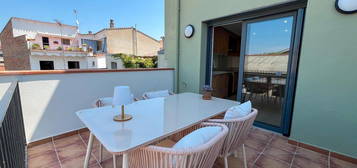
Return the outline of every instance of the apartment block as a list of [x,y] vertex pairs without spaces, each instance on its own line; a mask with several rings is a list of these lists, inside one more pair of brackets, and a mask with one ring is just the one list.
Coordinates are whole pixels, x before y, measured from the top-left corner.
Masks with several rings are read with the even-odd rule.
[[1,33],[0,40],[2,44],[5,68],[5,70],[44,70],[67,69],[95,69],[99,68],[106,69],[119,69],[124,68],[121,60],[112,58],[112,54],[123,53],[131,55],[144,56],[155,56],[161,47],[159,41],[141,32],[132,27],[128,28],[114,28],[114,20],[110,20],[110,24],[109,28],[105,28],[94,34],[90,32],[83,34],[79,33],[78,27],[70,25],[63,24],[59,22],[55,23],[45,22],[34,20],[13,17],[9,21]]
[[13,17],[9,21],[1,33],[0,38],[2,45],[4,58],[5,70],[43,70],[66,69],[80,69],[97,68],[93,64],[87,63],[91,60],[95,60],[93,55],[89,52],[84,50],[80,45],[76,26],[67,25],[59,23],[52,23]]

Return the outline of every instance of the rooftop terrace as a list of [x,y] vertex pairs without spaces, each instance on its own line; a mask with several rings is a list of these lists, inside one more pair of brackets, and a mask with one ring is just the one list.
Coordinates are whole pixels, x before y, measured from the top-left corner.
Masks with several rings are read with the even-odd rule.
[[[130,85],[136,98],[140,97],[144,91],[167,89],[173,90],[173,81],[174,69],[165,69],[142,69],[120,70],[90,70],[68,71],[20,71],[0,73],[0,84],[1,106],[10,108],[0,109],[1,129],[4,129],[5,134],[0,133],[0,138],[6,137],[6,132],[11,132],[18,136],[12,138],[22,139],[27,150],[27,163],[29,168],[55,167],[62,168],[70,168],[83,167],[89,133],[74,113],[79,110],[92,107],[93,99],[111,96],[113,87],[119,85]],[[317,149],[307,145],[290,140],[286,137],[253,126],[245,141],[247,155],[248,167],[253,168],[349,168],[357,168],[356,164],[342,160],[339,156],[332,152]],[[99,163],[98,141],[95,139],[89,167],[105,168],[114,166],[110,152],[104,151],[103,163]],[[231,155],[228,160],[230,168],[238,168],[243,167],[241,150],[237,158]],[[224,167],[222,159],[216,159],[214,168]],[[10,117],[8,114],[22,114],[24,122],[18,117]],[[121,164],[121,157],[117,157],[117,164]],[[24,132],[21,132],[21,124],[24,124]],[[18,127],[9,127],[12,123]],[[20,156],[22,152],[13,152]],[[15,121],[9,121],[10,118]]]
[[[247,147],[246,147],[248,166],[250,168],[332,168],[357,168],[357,165],[333,157],[329,154],[322,154],[288,143],[288,139],[280,135],[255,127],[251,129],[251,130],[245,143]],[[50,142],[29,148],[28,150],[29,168],[49,167],[68,168],[81,168],[83,164],[89,135],[88,130],[82,130],[70,136],[62,138],[53,138]],[[103,162],[99,163],[98,159],[99,155],[99,145],[98,140],[94,140],[94,151],[92,154],[90,165],[91,168],[112,168],[113,166],[112,156],[109,152],[105,151],[103,155]],[[241,150],[237,158],[233,156],[229,157],[229,164],[230,168],[239,168],[243,167]],[[222,159],[217,159],[213,168],[219,168],[224,167]],[[121,157],[117,157],[117,162],[121,167]]]

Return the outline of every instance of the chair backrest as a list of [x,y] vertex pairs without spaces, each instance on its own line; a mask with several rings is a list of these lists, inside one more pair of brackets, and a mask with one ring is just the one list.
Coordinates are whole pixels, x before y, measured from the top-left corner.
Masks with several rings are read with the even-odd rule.
[[225,124],[229,129],[228,135],[227,136],[224,142],[221,152],[220,151],[221,156],[226,156],[237,150],[244,141],[248,132],[252,126],[258,112],[257,109],[253,108],[251,113],[250,113],[246,116],[240,118],[232,119],[211,119],[207,121],[216,123]]
[[143,98],[146,99],[156,98],[161,97],[166,97],[172,94],[169,90],[160,90],[158,91],[146,92],[143,94]]
[[158,168],[203,168],[212,167],[218,155],[223,144],[225,138],[228,133],[228,128],[224,124],[212,123],[202,123],[196,126],[196,128],[200,128],[208,126],[217,126],[222,128],[222,131],[212,138],[207,142],[201,145],[194,148],[182,149],[177,149],[157,146],[151,145],[147,147],[141,148],[129,153],[129,161],[130,167],[134,167],[151,168],[153,167]]
[[105,97],[97,99],[96,99],[93,104],[93,107],[101,107],[108,106],[112,105],[112,97]]
[[[102,97],[104,98],[100,98],[94,101],[95,102],[91,105],[94,107],[101,107],[108,106],[112,106],[112,104],[113,98],[111,97]],[[139,99],[134,98],[134,96],[132,93],[131,98],[133,102],[135,101],[138,101]]]

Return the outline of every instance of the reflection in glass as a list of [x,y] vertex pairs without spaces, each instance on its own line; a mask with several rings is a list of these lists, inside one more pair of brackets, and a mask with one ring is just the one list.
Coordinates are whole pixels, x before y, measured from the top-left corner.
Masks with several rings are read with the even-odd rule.
[[288,68],[289,54],[292,35],[293,16],[251,23],[247,24],[247,35],[245,53],[243,91],[243,101],[251,100],[255,108],[259,109],[259,113],[256,120],[262,122],[275,126],[280,127],[282,114],[283,109],[282,109],[285,93],[286,77]]

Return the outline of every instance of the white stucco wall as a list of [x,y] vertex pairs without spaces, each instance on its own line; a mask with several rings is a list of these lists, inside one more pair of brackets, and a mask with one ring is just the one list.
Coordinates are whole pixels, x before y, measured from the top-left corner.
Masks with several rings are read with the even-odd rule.
[[159,53],[158,56],[158,68],[167,68],[168,66],[168,60],[167,56],[163,53]]
[[39,61],[54,61],[54,68],[55,70],[64,69],[68,69],[68,61],[79,61],[80,63],[80,69],[86,69],[90,68],[88,65],[87,57],[76,57],[58,56],[37,56],[31,55],[30,58],[31,70],[40,70],[40,65]]
[[[59,24],[44,22],[31,20],[19,18],[12,18],[12,24],[14,37],[20,36],[26,34],[27,38],[35,39],[35,38],[38,33],[43,34],[48,34],[66,37],[73,37],[73,39],[76,35],[77,29],[77,27],[73,26],[63,25],[62,28],[58,25]],[[62,29],[62,33],[61,34],[61,29]]]
[[[88,69],[105,69],[107,67],[106,64],[106,57],[104,56],[93,56],[91,57],[87,57],[88,67]],[[94,66],[93,67],[93,62],[95,62]]]
[[111,62],[116,62],[117,64],[117,69],[125,69],[125,68],[121,59],[115,59],[109,55],[107,57],[106,55],[106,60],[107,68],[110,69],[111,69]]
[[[80,69],[111,69],[111,62],[116,62],[117,64],[117,69],[123,69],[125,68],[121,59],[115,59],[110,56],[89,56],[91,57],[85,56],[81,57],[61,56],[43,56],[33,55],[30,57],[31,69],[32,70],[40,70],[40,61],[54,61],[54,68],[55,70],[68,69],[68,61],[79,61],[80,63]],[[95,62],[94,66],[93,67],[93,62]]]
[[[28,143],[82,128],[85,127],[75,114],[76,111],[92,107],[91,105],[95,99],[102,97],[107,97],[112,96],[114,87],[120,85],[129,85],[135,97],[140,97],[145,91],[149,91],[166,89],[173,90],[173,70],[162,70],[160,71],[144,71],[122,72],[88,73],[54,74],[38,75],[30,75],[18,76],[20,93],[25,126],[26,138]],[[1,76],[0,82],[8,82],[13,77]]]

